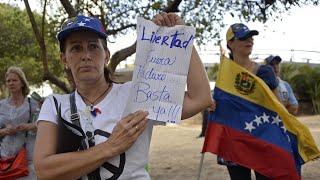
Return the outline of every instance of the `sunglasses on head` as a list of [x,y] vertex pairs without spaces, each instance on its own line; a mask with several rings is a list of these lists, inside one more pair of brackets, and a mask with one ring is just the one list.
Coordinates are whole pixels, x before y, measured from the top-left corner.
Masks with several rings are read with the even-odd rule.
[[246,37],[238,38],[233,38],[238,40],[241,41],[246,41],[248,39],[253,37],[251,36],[244,36]]

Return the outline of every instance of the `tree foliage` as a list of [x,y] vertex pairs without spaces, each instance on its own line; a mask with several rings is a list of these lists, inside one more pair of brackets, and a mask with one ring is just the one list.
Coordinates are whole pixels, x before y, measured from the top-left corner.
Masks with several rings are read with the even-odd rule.
[[[39,55],[40,53],[40,47],[36,44],[36,40],[29,20],[26,12],[16,7],[11,6],[4,4],[0,4],[0,78],[0,96],[3,97],[6,91],[5,88],[5,81],[4,76],[7,69],[11,66],[17,66],[22,68],[25,73],[30,85],[39,86],[44,82],[42,77],[43,71],[41,59]],[[58,52],[56,47],[56,43],[49,42],[53,38],[46,38],[49,45],[48,50],[48,55],[52,60],[50,64],[51,69],[56,73],[61,75],[61,66],[57,66],[58,57]],[[35,14],[36,21],[40,22],[42,16]],[[51,25],[47,24],[48,29],[52,31],[50,26]]]
[[216,81],[219,69],[219,64],[214,64],[214,66],[207,69],[207,74],[210,82],[211,81]]
[[283,64],[281,67],[281,73],[284,80],[288,81],[291,85],[295,93],[297,98],[301,101],[308,101],[312,102],[313,107],[314,111],[316,114],[320,114],[320,66],[313,67],[307,64],[298,66],[297,65],[287,64]]
[[[218,1],[206,0],[192,0],[188,1],[176,0],[151,0],[147,1],[141,0],[130,0],[122,1],[106,0],[102,2],[95,0],[91,1],[86,0],[82,1],[78,1],[74,6],[76,11],[67,11],[70,17],[75,12],[97,17],[101,19],[107,30],[108,35],[116,37],[121,34],[124,35],[133,30],[134,30],[137,16],[141,16],[147,19],[151,19],[156,14],[162,11],[169,12],[179,12],[187,24],[196,27],[196,41],[200,44],[205,43],[216,38],[217,42],[220,39],[219,34],[221,30],[225,25],[224,19],[227,14],[235,17],[236,16],[243,21],[258,21],[265,22],[269,19],[277,20],[281,19],[281,15],[288,12],[292,6],[315,5],[319,5],[319,0],[283,0],[279,1],[273,0],[247,0],[243,1],[233,0],[222,0]],[[110,65],[111,69],[115,69],[117,65],[135,52],[135,44],[126,44],[123,51],[116,52],[111,59]],[[60,0],[63,4],[67,4],[68,0]]]
[[[42,61],[42,66],[35,60],[36,65],[29,67],[39,68],[38,74],[42,74],[42,80],[48,80],[66,92],[69,92],[63,80],[59,79],[61,75],[62,69],[61,65],[57,62],[57,42],[55,39],[56,33],[64,20],[69,17],[72,17],[78,14],[82,14],[97,17],[103,22],[109,36],[116,38],[120,35],[124,36],[130,32],[135,31],[136,17],[140,16],[150,20],[156,14],[160,12],[178,12],[185,20],[187,25],[191,25],[196,27],[196,40],[198,44],[205,43],[214,39],[219,40],[219,33],[224,26],[224,19],[227,14],[236,17],[243,21],[260,21],[264,22],[270,19],[281,19],[281,14],[286,13],[293,6],[314,5],[318,5],[319,0],[249,0],[242,1],[232,0],[222,0],[218,1],[206,0],[192,0],[188,1],[176,0],[128,0],[124,1],[116,0],[106,0],[102,1],[94,0],[73,1],[67,0],[47,0],[41,1],[43,6],[42,14],[40,16],[30,10],[29,4],[29,0],[23,0],[25,4],[28,13],[29,21],[32,25],[32,29],[36,38],[38,46],[28,46],[28,51],[33,50],[37,50],[36,57],[31,57]],[[114,53],[110,60],[109,67],[114,70],[120,62],[135,53],[136,43],[131,44],[124,44],[122,50]],[[55,68],[60,69],[60,73],[54,72]],[[16,45],[12,45],[12,49],[16,49]],[[50,9],[50,13],[45,10]],[[33,43],[36,41],[31,38]],[[40,79],[39,77],[34,80]]]

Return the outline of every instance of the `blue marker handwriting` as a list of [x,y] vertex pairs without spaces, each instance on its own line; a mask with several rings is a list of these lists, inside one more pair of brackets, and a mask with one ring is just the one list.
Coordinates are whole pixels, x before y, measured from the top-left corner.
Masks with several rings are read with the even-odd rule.
[[167,86],[165,86],[159,91],[150,89],[150,85],[148,83],[144,82],[138,82],[134,85],[134,89],[136,90],[135,98],[134,96],[134,102],[141,103],[149,101],[149,100],[154,101],[158,101],[171,102],[171,97],[170,92],[169,92],[166,90]]
[[171,66],[172,65],[176,62],[176,57],[172,58],[172,59],[169,57],[156,57],[151,55],[153,51],[156,51],[154,50],[150,50],[148,53],[146,61],[147,63],[151,63],[159,65],[165,65],[163,66],[167,65]]
[[152,31],[151,34],[151,36],[147,36],[146,32],[146,28],[144,25],[143,28],[141,39],[143,41],[148,41],[152,44],[157,44],[161,46],[168,46],[171,48],[175,47],[182,48],[186,49],[188,46],[190,42],[194,37],[194,35],[190,35],[190,36],[187,41],[183,41],[177,36],[181,36],[185,34],[182,32],[178,32],[178,30],[173,34],[168,36],[166,35],[160,36],[162,35],[157,35],[156,32]]
[[139,69],[137,74],[137,78],[142,78],[146,80],[149,80],[162,81],[166,79],[166,74],[161,72],[156,72],[153,67],[149,70],[146,70],[145,67],[145,65],[139,65]]
[[176,105],[171,105],[169,109],[166,109],[166,108],[159,105],[155,105],[152,107],[153,113],[157,114],[156,115],[156,119],[154,120],[158,120],[159,118],[159,116],[167,116],[167,118],[170,118],[166,121],[168,122],[175,123],[175,121],[171,119],[176,119],[179,111],[180,111],[181,107],[179,107]]

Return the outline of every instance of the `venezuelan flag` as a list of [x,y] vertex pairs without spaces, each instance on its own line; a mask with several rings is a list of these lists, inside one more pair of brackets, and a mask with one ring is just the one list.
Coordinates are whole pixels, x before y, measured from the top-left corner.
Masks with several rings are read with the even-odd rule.
[[224,56],[221,61],[219,73],[214,92],[214,98],[217,103],[216,111],[211,114],[209,120],[204,144],[202,152],[211,152],[238,164],[255,170],[264,175],[273,179],[290,180],[301,179],[301,165],[320,156],[320,152],[316,145],[310,132],[306,127],[287,111],[277,99],[267,85],[258,77],[240,66],[236,63]]

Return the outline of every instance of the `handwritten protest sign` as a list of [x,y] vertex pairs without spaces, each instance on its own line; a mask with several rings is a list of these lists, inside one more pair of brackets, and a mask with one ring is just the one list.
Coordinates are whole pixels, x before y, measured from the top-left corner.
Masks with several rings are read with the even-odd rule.
[[193,45],[193,41],[195,34],[195,27],[178,25],[173,27],[159,27],[151,21],[146,20],[142,18],[138,18],[137,27],[137,42],[136,57],[132,83],[129,99],[125,109],[124,114],[128,114],[140,110],[145,110],[149,111],[148,119],[173,123],[180,123],[181,117],[183,100],[192,49]]

